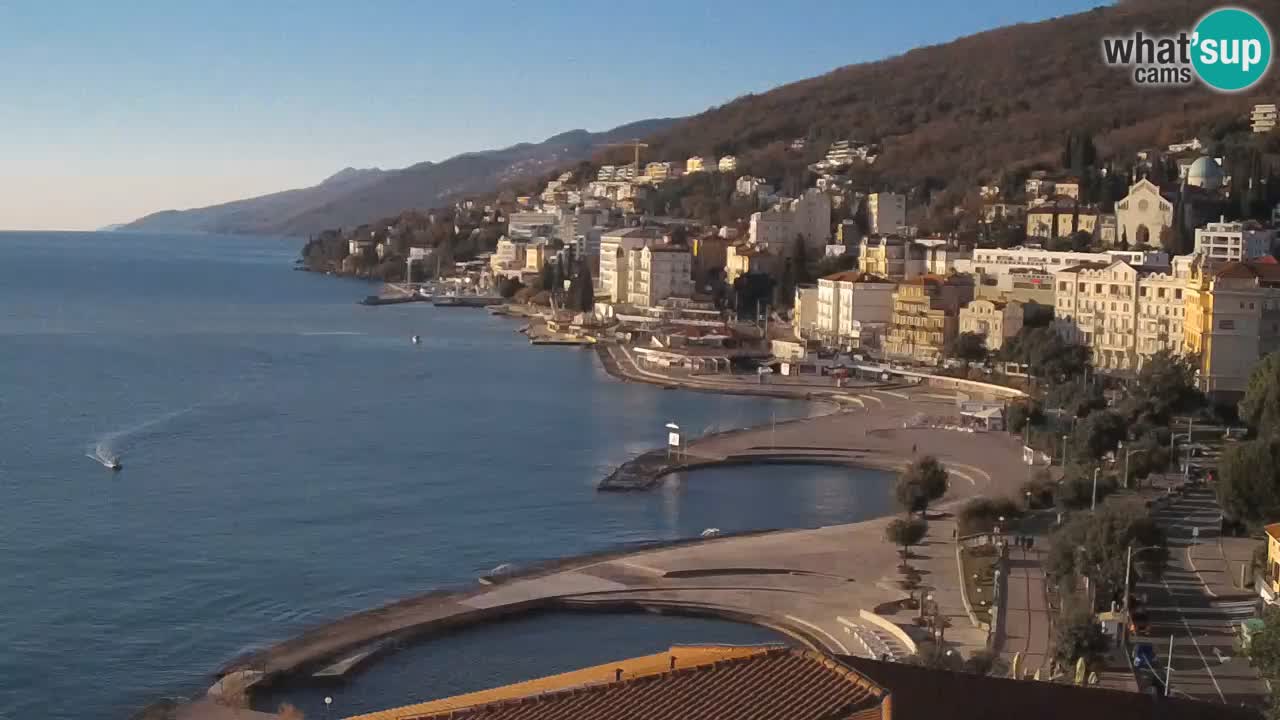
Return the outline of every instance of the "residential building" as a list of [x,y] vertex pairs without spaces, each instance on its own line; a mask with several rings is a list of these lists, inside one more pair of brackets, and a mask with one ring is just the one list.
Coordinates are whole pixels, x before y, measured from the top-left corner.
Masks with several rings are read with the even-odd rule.
[[1009,223],[1020,224],[1026,221],[1027,205],[1012,203],[993,202],[983,205],[982,214],[984,223],[991,224],[1000,221]]
[[1108,264],[1088,263],[1057,271],[1055,275],[1055,325],[1065,338],[1092,347],[1094,364],[1101,369],[1132,372],[1139,370],[1147,358],[1162,350],[1181,352],[1184,345],[1185,287],[1191,275],[1192,255],[1175,258],[1172,267],[1151,268],[1131,265],[1119,259]]
[[1224,262],[1243,262],[1271,254],[1275,230],[1263,229],[1255,223],[1226,222],[1224,218],[1195,231],[1195,252],[1202,253],[1213,261]]
[[622,228],[604,233],[601,238],[599,281],[598,287],[614,302],[629,302],[629,282],[628,271],[630,252],[660,242],[662,233],[656,228]]
[[886,357],[935,366],[943,359],[946,347],[955,337],[958,331],[958,319],[960,308],[972,300],[974,292],[972,281],[966,276],[943,277],[932,275],[924,275],[902,283],[893,297],[893,311],[884,341],[884,353]]
[[1266,563],[1262,573],[1262,577],[1256,580],[1260,595],[1267,604],[1272,605],[1280,604],[1280,523],[1272,523],[1263,527],[1267,537]]
[[1168,266],[1170,261],[1167,253],[1150,250],[1110,250],[1098,253],[1066,251],[1051,251],[1038,247],[1017,246],[1010,248],[981,248],[975,249],[971,260],[957,262],[955,268],[957,272],[965,272],[997,279],[1013,271],[1032,269],[1050,272],[1085,263],[1108,263],[1118,259],[1133,265],[1154,266]]
[[638,307],[652,307],[669,298],[689,298],[693,293],[692,270],[692,256],[689,247],[651,244],[628,252],[628,303]]
[[881,236],[871,235],[863,238],[859,245],[859,269],[895,281],[909,280],[924,274],[946,275],[956,271],[957,267],[971,260],[971,253],[949,245],[945,239],[925,239],[913,240],[898,236]]
[[700,156],[692,156],[687,159],[685,170],[686,174],[712,171],[717,169],[715,158]]
[[870,234],[885,234],[900,233],[906,225],[906,203],[905,196],[895,193],[881,192],[868,195],[867,200],[867,216]]
[[1029,199],[1049,196],[1054,192],[1056,185],[1055,181],[1048,179],[1044,172],[1038,171],[1025,181],[1024,188],[1025,192]]
[[1058,197],[1067,197],[1078,201],[1080,198],[1080,185],[1078,181],[1074,180],[1067,180],[1065,181],[1057,181],[1054,185],[1054,194]]
[[749,241],[756,245],[783,248],[783,255],[792,256],[797,238],[801,238],[810,257],[820,255],[831,238],[831,205],[830,196],[818,190],[810,188],[799,198],[781,203],[773,209],[751,214],[749,229]]
[[675,178],[681,174],[672,162],[650,162],[645,166],[644,179],[649,182],[660,182]]
[[983,185],[979,187],[979,197],[985,201],[995,201],[1001,196],[1001,188],[997,185]]
[[985,337],[987,349],[991,351],[999,350],[1007,339],[1014,337],[1022,329],[1024,314],[1022,303],[1014,301],[1004,301],[985,299],[974,299],[960,310],[958,332],[963,333],[974,333]]
[[[490,266],[494,275],[501,276],[513,273],[517,274],[525,269],[526,263],[526,251],[527,243],[514,241],[505,236],[500,238],[493,253],[490,257]],[[541,268],[540,263],[537,269]]]
[[1101,213],[1098,217],[1095,234],[1100,244],[1105,247],[1112,247],[1116,245],[1119,240],[1117,215],[1113,213]]
[[827,344],[834,347],[855,348],[860,346],[866,330],[872,327],[885,328],[892,318],[893,296],[897,289],[897,285],[880,277],[863,272],[847,271],[830,275],[819,279],[817,290],[817,308],[816,333]]
[[738,178],[735,184],[735,190],[737,194],[745,196],[753,196],[760,200],[762,200],[774,193],[774,188],[763,179],[745,175]]
[[1253,107],[1251,114],[1251,121],[1253,132],[1258,133],[1264,133],[1271,132],[1277,125],[1277,104],[1258,104]]
[[530,240],[536,237],[554,237],[559,223],[559,217],[557,213],[549,212],[515,212],[509,214],[507,236],[514,241],[523,240]]
[[1027,213],[1027,224],[1026,233],[1028,238],[1037,238],[1043,240],[1068,237],[1077,232],[1094,233],[1098,219],[1096,207],[1080,205],[1072,199],[1064,197],[1029,207]]
[[1169,145],[1167,149],[1169,153],[1175,154],[1180,153],[1201,151],[1204,147],[1204,145],[1200,138],[1196,137],[1184,142]]
[[776,245],[772,246],[757,245],[746,242],[735,242],[727,247],[725,265],[725,281],[731,285],[741,276],[747,274],[768,274],[776,279],[781,278],[785,263],[781,247]]
[[726,265],[728,249],[731,243],[729,239],[722,237],[717,234],[705,234],[694,239],[691,244],[693,256],[693,277],[699,286],[709,281],[711,272],[723,273]]
[[818,322],[818,301],[819,291],[817,285],[798,285],[795,290],[793,307],[792,324],[793,332],[797,338],[808,338],[814,336]]
[[720,157],[717,164],[717,170],[722,173],[729,173],[736,172],[737,168],[737,160],[736,156],[730,155]]
[[1054,276],[1052,272],[1033,268],[1014,268],[994,277],[980,275],[975,277],[975,296],[981,298],[1000,301],[1014,301],[1024,304],[1024,311],[1027,305],[1036,304],[1052,308],[1055,300],[1054,287]]
[[1202,257],[1196,259],[1188,284],[1184,330],[1186,351],[1195,354],[1200,360],[1199,384],[1202,390],[1216,399],[1237,400],[1243,395],[1254,367],[1260,358],[1280,349],[1280,264],[1268,256],[1255,261],[1215,264]]
[[873,162],[876,152],[872,145],[862,142],[850,140],[842,140],[834,143],[830,146],[820,165],[825,168],[836,169],[846,167],[858,162]]

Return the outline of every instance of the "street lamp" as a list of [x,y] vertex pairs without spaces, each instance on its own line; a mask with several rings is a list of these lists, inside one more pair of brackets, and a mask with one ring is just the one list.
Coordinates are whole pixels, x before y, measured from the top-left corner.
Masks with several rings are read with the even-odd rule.
[[1136,548],[1131,545],[1127,548],[1126,561],[1126,569],[1124,591],[1124,607],[1126,618],[1127,619],[1130,607],[1130,591],[1132,560],[1134,554],[1149,550],[1160,549],[1164,546],[1155,545]]
[[1135,453],[1147,451],[1149,448],[1134,448],[1126,451],[1125,458],[1125,489],[1129,488],[1130,477],[1129,473],[1130,465],[1130,457]]
[[1099,467],[1094,470],[1092,486],[1091,511],[1092,512],[1096,509],[1097,491],[1097,486],[1098,478],[1101,468]]
[[324,698],[325,708],[325,714],[326,720],[328,720],[330,716],[330,707],[332,703],[332,697],[327,696]]

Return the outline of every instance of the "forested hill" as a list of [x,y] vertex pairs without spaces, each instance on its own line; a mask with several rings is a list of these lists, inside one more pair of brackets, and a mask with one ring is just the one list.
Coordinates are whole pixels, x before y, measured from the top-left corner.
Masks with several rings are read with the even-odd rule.
[[[674,160],[697,154],[737,154],[748,159],[739,167],[773,177],[780,174],[786,143],[808,137],[807,160],[816,160],[831,141],[844,138],[882,143],[883,151],[867,178],[875,182],[959,188],[1016,164],[1039,159],[1055,160],[1069,131],[1090,131],[1105,153],[1174,143],[1215,123],[1245,123],[1249,106],[1260,99],[1275,101],[1280,94],[1280,70],[1273,68],[1262,84],[1241,95],[1218,94],[1198,85],[1187,88],[1158,89],[1134,85],[1127,70],[1103,65],[1101,43],[1104,36],[1132,34],[1138,28],[1155,35],[1191,29],[1204,13],[1222,4],[1205,0],[1136,0],[1056,19],[1001,28],[880,61],[844,67],[827,74],[738,99],[691,118],[651,138],[650,158]],[[1243,0],[1233,4],[1258,11],[1273,29],[1280,29],[1280,1]],[[600,162],[625,161],[617,151],[596,156]]]

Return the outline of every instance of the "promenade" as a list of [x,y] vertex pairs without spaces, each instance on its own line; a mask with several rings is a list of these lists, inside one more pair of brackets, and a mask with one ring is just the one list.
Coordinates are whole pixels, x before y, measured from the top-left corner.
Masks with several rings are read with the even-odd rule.
[[[330,676],[357,665],[389,639],[408,640],[515,614],[556,609],[612,610],[627,609],[707,615],[753,623],[776,629],[809,646],[841,654],[905,658],[926,633],[915,625],[914,612],[898,605],[912,593],[902,588],[897,550],[882,538],[889,517],[870,521],[815,529],[704,539],[673,546],[563,561],[555,568],[520,577],[496,578],[468,590],[432,593],[340,619],[231,662],[220,672],[227,684],[252,684],[286,677]],[[946,623],[946,643],[966,655],[986,646],[986,632],[972,626],[963,607],[952,540],[954,525],[947,510],[972,495],[1012,495],[1027,476],[1017,439],[1002,433],[978,434],[939,429],[903,428],[905,419],[922,414],[942,416],[955,413],[955,394],[925,387],[902,389],[869,387],[847,390],[836,413],[701,438],[686,449],[703,462],[798,459],[893,469],[906,465],[914,453],[935,455],[951,470],[951,487],[941,506],[933,511],[928,538],[913,550],[912,565],[920,574],[920,590],[931,592]],[[786,468],[779,467],[778,482],[786,482]]]

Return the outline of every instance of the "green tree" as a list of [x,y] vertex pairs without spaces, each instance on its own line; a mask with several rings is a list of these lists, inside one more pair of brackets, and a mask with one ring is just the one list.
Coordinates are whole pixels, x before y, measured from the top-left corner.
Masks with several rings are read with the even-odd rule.
[[1112,502],[1099,505],[1094,512],[1073,514],[1068,521],[1051,535],[1045,562],[1046,574],[1060,586],[1067,586],[1075,578],[1087,576],[1094,585],[1097,600],[1104,601],[1110,597],[1120,602],[1126,574],[1129,547],[1154,547],[1158,549],[1144,551],[1133,558],[1135,577],[1161,577],[1168,559],[1164,533],[1139,502]]
[[1251,638],[1248,650],[1250,665],[1258,670],[1260,674],[1274,685],[1280,680],[1280,607],[1268,606],[1263,615],[1264,627],[1262,631],[1255,634]]
[[943,465],[933,456],[924,456],[912,463],[901,473],[895,486],[895,497],[906,512],[914,512],[927,513],[928,504],[944,496],[948,488],[949,474]]
[[1272,521],[1280,514],[1280,438],[1270,437],[1230,446],[1222,455],[1219,461],[1215,488],[1219,503],[1228,518],[1257,525]]
[[572,309],[581,312],[591,312],[594,307],[594,288],[589,264],[586,258],[581,258],[578,263],[577,271],[571,281],[569,293],[569,303]]
[[555,286],[555,274],[551,262],[544,262],[540,271],[539,281],[539,285],[538,289],[550,292],[554,290]]
[[1125,419],[1114,411],[1101,411],[1092,413],[1078,423],[1071,439],[1073,458],[1100,461],[1107,453],[1114,451],[1127,436],[1127,425]]
[[1274,436],[1280,433],[1280,352],[1274,352],[1263,358],[1254,368],[1243,398],[1239,404],[1240,416],[1254,432],[1261,436]]
[[1081,418],[1107,406],[1101,383],[1088,381],[1083,377],[1077,377],[1061,383],[1051,385],[1046,394],[1046,400],[1050,406],[1061,409],[1074,417]]
[[1066,606],[1054,626],[1053,635],[1053,654],[1059,665],[1070,669],[1080,658],[1084,658],[1087,666],[1095,664],[1106,651],[1107,641],[1086,602],[1080,599],[1075,599]]
[[1145,363],[1128,389],[1127,396],[1119,409],[1130,424],[1166,425],[1175,413],[1188,413],[1202,408],[1206,400],[1196,385],[1195,379],[1198,365],[1194,356],[1181,355],[1163,349],[1150,357]]
[[822,278],[837,273],[852,270],[857,266],[857,255],[846,252],[845,254],[823,257],[816,265],[815,273],[818,278]]
[[984,362],[988,356],[985,336],[971,332],[964,332],[958,334],[946,347],[946,354],[950,357],[970,362]]
[[884,536],[887,541],[902,548],[902,556],[904,563],[909,556],[909,549],[920,542],[927,532],[927,523],[921,519],[911,519],[895,518],[885,527]]

